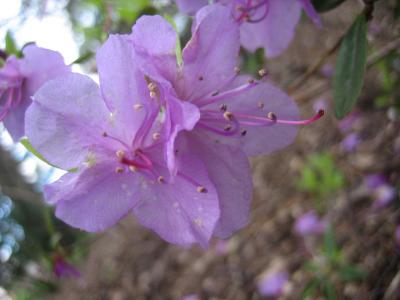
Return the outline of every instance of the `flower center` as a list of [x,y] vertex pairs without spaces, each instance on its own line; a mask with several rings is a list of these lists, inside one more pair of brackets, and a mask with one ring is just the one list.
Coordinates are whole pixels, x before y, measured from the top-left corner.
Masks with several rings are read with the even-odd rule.
[[268,14],[269,10],[269,0],[236,0],[236,4],[234,6],[234,10],[233,12],[235,21],[239,23],[246,22],[253,23],[257,23],[265,19]]

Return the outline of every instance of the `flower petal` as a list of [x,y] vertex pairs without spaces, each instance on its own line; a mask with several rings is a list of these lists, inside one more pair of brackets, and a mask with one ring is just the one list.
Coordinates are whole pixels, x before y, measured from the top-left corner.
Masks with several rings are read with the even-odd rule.
[[[265,55],[268,57],[275,57],[282,53],[288,46],[294,35],[296,26],[300,18],[301,12],[301,5],[299,1],[289,0],[270,0],[269,2],[268,15],[261,21],[257,23],[243,23],[240,28],[240,37],[242,45],[248,50],[253,52],[257,50],[257,48],[265,48]],[[264,12],[260,11],[261,15]]]
[[310,19],[319,27],[323,26],[320,18],[317,12],[313,6],[310,0],[300,0],[303,7],[303,8]]
[[135,104],[148,107],[146,103],[150,103],[149,92],[147,88],[147,83],[144,75],[139,69],[134,56],[134,50],[128,35],[111,35],[107,41],[98,51],[96,57],[102,95],[107,106],[112,113],[116,124],[124,124],[120,129],[126,141],[132,140],[143,121],[145,117],[145,109],[134,111]]
[[93,167],[85,169],[78,173],[70,173],[65,175],[56,182],[45,187],[45,197],[48,202],[56,205],[56,216],[71,226],[91,232],[101,231],[115,224],[130,211],[139,198],[139,182],[138,174],[130,173],[116,174],[112,164],[100,164]]
[[32,145],[51,163],[63,169],[68,169],[76,167],[84,161],[89,152],[95,150],[100,144],[104,143],[103,133],[108,132],[111,127],[109,116],[110,114],[100,96],[98,85],[87,76],[72,73],[65,76],[57,78],[47,83],[35,94],[33,103],[28,109],[26,113],[26,126],[25,131]]
[[186,147],[190,153],[195,153],[201,159],[205,166],[209,176],[217,191],[219,200],[221,214],[214,232],[214,235],[221,238],[227,238],[239,229],[245,226],[249,220],[250,208],[250,204],[252,197],[252,182],[250,166],[246,155],[238,148],[218,143],[196,130],[186,134]]
[[[177,74],[177,65],[176,52],[177,34],[174,29],[165,19],[160,16],[142,16],[132,28],[132,33],[130,37],[133,43],[136,54],[140,56],[142,60],[138,59],[137,63],[142,65],[143,71],[147,73],[151,77],[156,77],[152,79],[167,79],[171,82],[174,82]],[[154,42],[156,39],[157,43]],[[150,69],[155,68],[155,70]]]
[[29,45],[23,49],[23,57],[20,62],[20,66],[21,72],[26,79],[24,83],[24,92],[23,98],[30,103],[30,97],[47,81],[61,75],[68,74],[71,70],[70,66],[65,65],[64,60],[61,54],[55,51],[38,47],[35,45]]
[[235,74],[235,68],[239,51],[239,32],[238,27],[231,17],[230,9],[218,4],[205,6],[197,13],[195,23],[192,28],[193,34],[191,39],[183,50],[183,79],[179,88],[179,96],[185,100],[193,100],[214,92],[231,79]]
[[208,0],[175,0],[176,4],[181,12],[191,15],[193,15],[202,7],[208,4]]
[[201,162],[195,156],[186,156],[182,155],[179,159],[180,166],[178,174],[193,178],[207,189],[207,193],[201,193],[196,190],[196,186],[181,175],[177,176],[174,181],[166,184],[150,183],[148,185],[142,184],[143,192],[141,202],[134,208],[134,212],[141,224],[153,230],[168,242],[181,245],[186,245],[194,243],[198,243],[205,247],[207,247],[220,213],[217,194],[213,185],[207,176],[206,170]]

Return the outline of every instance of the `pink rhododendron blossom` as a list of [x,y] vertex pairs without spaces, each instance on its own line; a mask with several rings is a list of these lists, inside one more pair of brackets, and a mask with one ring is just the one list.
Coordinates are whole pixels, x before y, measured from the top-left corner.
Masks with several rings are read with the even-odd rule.
[[[191,104],[198,108],[200,117],[193,130],[181,132],[175,141],[168,145],[170,154],[189,153],[197,155],[205,166],[210,179],[214,182],[218,195],[221,214],[213,235],[223,238],[230,236],[234,231],[244,226],[248,220],[252,188],[251,175],[247,156],[269,153],[289,145],[297,134],[297,125],[308,124],[321,117],[323,112],[306,121],[298,121],[298,110],[293,100],[276,87],[269,83],[241,77],[236,67],[239,50],[239,32],[238,27],[232,18],[230,10],[219,4],[204,7],[198,12],[192,31],[192,37],[183,50],[183,64],[178,66],[175,54],[176,34],[170,24],[159,16],[147,16],[140,18],[133,28],[131,38],[137,58],[143,72],[153,79],[170,87],[168,99],[178,99],[184,103]],[[171,170],[174,164],[171,157]],[[154,40],[163,42],[155,44]]]
[[123,35],[112,35],[98,53],[97,59],[101,88],[88,77],[73,73],[53,80],[44,85],[34,96],[34,100],[26,114],[26,133],[33,146],[51,163],[65,169],[77,168],[76,172],[68,173],[52,184],[45,186],[44,191],[46,202],[56,206],[55,212],[57,217],[74,227],[93,232],[103,230],[113,225],[126,215],[133,211],[142,224],[152,229],[168,242],[185,245],[199,243],[206,247],[220,214],[217,192],[202,162],[195,154],[183,153],[176,157],[176,173],[172,179],[165,159],[169,141],[181,129],[191,130],[199,118],[197,108],[192,104],[165,99],[166,92],[163,85],[157,85],[137,68],[130,43],[126,42],[127,37]]
[[32,102],[31,98],[36,91],[47,81],[63,74],[70,72],[70,68],[64,64],[62,56],[57,52],[32,45],[29,45],[23,49],[23,58],[18,59],[14,56],[8,57],[4,65],[0,70],[0,121],[2,121],[14,140],[17,141],[24,135],[24,117],[26,109]]
[[325,230],[327,225],[325,220],[320,219],[317,214],[313,211],[310,211],[300,216],[296,221],[295,225],[295,229],[296,233],[302,236],[318,235],[322,234]]
[[262,296],[275,298],[279,297],[283,295],[283,291],[285,286],[288,282],[289,278],[289,274],[288,273],[283,271],[278,271],[280,272],[274,272],[266,275],[262,277],[260,281],[258,282],[257,287],[259,292]]
[[81,274],[77,268],[67,262],[61,255],[57,254],[52,258],[53,260],[53,271],[54,275],[59,278],[66,277],[73,277],[77,278],[81,276]]
[[[306,12],[313,22],[320,26],[321,22],[319,17],[312,5],[310,0],[217,0],[216,2],[223,4],[231,8],[231,17],[240,25],[240,37],[243,47],[250,51],[254,51],[258,48],[265,48],[267,57],[275,57],[282,53],[288,46],[294,35],[295,29],[300,19],[302,8]],[[194,14],[202,7],[208,4],[208,0],[176,0],[179,9],[184,12],[190,14]]]

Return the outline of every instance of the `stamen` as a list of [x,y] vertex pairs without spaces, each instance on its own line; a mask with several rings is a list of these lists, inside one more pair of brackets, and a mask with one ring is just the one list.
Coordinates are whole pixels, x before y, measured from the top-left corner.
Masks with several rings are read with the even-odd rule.
[[116,167],[115,170],[116,173],[120,173],[119,174],[124,172],[124,169],[121,167]]
[[227,124],[224,128],[224,131],[230,131],[232,128],[232,126],[228,124],[228,126]]
[[223,117],[228,121],[232,121],[233,119],[233,113],[228,111],[226,111],[223,113]]
[[259,109],[263,109],[264,107],[264,103],[261,101],[260,100],[257,104],[257,106]]
[[307,125],[312,123],[320,119],[326,113],[322,109],[318,111],[316,115],[315,114],[312,118],[305,120],[295,121],[285,120],[281,120],[277,119],[276,122],[279,124],[298,125]]
[[125,154],[126,153],[122,150],[118,150],[117,152],[116,150],[116,156],[121,160],[124,158]]
[[138,111],[142,109],[143,107],[143,105],[141,104],[135,104],[134,106],[134,110]]
[[129,170],[134,173],[135,171],[136,173],[138,169],[136,169],[138,168],[132,165],[130,167],[129,165]]
[[241,132],[240,132],[242,136],[245,136],[247,134],[247,130],[243,129],[241,129]]
[[238,67],[235,67],[234,70],[234,72],[238,75],[241,71],[242,70]]
[[227,105],[226,104],[222,104],[220,105],[220,109],[222,112],[226,112],[227,110]]
[[203,81],[204,80],[203,76],[199,76],[198,79],[199,81]]
[[207,193],[207,189],[203,186],[198,186],[197,188],[197,192],[202,193]]
[[157,179],[158,183],[161,183],[159,184],[164,183],[165,183],[165,178],[163,176],[159,176]]
[[161,136],[162,135],[158,132],[155,132],[155,134],[154,132],[152,136],[153,140],[158,140]]
[[275,113],[271,112],[270,111],[267,115],[267,118],[273,121],[276,121],[277,119],[277,117]]
[[267,71],[264,69],[260,69],[258,72],[259,76],[262,78],[266,76],[267,75]]

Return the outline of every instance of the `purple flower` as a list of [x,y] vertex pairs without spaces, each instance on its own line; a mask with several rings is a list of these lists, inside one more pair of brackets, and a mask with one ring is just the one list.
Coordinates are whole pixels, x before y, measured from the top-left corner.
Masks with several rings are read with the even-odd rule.
[[275,272],[271,273],[268,275],[263,276],[257,285],[258,290],[261,295],[267,297],[278,297],[282,296],[284,288],[284,286],[288,283],[289,275],[287,272],[279,271],[281,272]]
[[0,121],[2,121],[14,140],[17,141],[24,135],[24,117],[26,109],[30,105],[32,96],[45,82],[58,76],[70,72],[70,68],[64,64],[62,56],[57,52],[46,49],[40,48],[34,45],[30,45],[23,49],[23,58],[18,59],[14,56],[9,56],[4,65],[0,70]]
[[[192,153],[201,159],[210,178],[214,182],[218,195],[221,214],[214,232],[215,237],[225,238],[246,224],[248,219],[252,188],[251,175],[247,156],[269,153],[289,145],[293,140],[297,132],[296,126],[310,123],[322,116],[323,112],[319,112],[315,117],[305,121],[290,121],[298,118],[298,110],[293,100],[272,84],[239,76],[236,67],[239,50],[238,28],[231,16],[231,12],[223,6],[217,4],[213,6],[206,6],[198,12],[192,31],[192,37],[183,51],[183,65],[177,65],[175,56],[176,34],[168,22],[158,16],[147,16],[140,18],[133,28],[131,39],[137,56],[136,61],[141,64],[142,71],[149,77],[170,87],[168,99],[178,99],[184,103],[193,105],[199,109],[200,117],[193,130],[181,132],[175,141],[167,146],[179,153]],[[160,43],[154,44],[155,39]]]
[[368,175],[364,180],[364,184],[367,189],[371,192],[375,201],[373,205],[376,208],[381,208],[385,207],[391,203],[395,198],[397,193],[396,188],[391,185],[390,184],[386,176],[379,174]]
[[125,35],[112,35],[98,53],[97,59],[101,88],[88,77],[73,73],[53,80],[44,85],[34,96],[34,100],[26,114],[26,133],[33,146],[51,163],[65,169],[77,168],[77,172],[70,172],[54,183],[44,187],[45,200],[56,207],[56,216],[70,225],[91,232],[101,231],[113,225],[132,211],[143,225],[152,229],[169,242],[183,245],[198,243],[206,247],[220,215],[217,193],[203,163],[194,153],[180,153],[175,160],[174,176],[168,165],[169,143],[181,129],[190,130],[200,117],[195,105],[170,99],[166,102],[167,86],[155,82],[138,69],[131,45]]
[[184,296],[182,300],[200,300],[200,299],[197,295],[194,294],[190,295]]
[[[219,0],[218,2],[231,8],[233,18],[240,26],[241,33],[240,37],[243,47],[250,51],[254,51],[258,48],[265,48],[267,57],[275,57],[282,53],[288,46],[294,35],[296,26],[299,21],[302,9],[304,9],[308,16],[319,26],[321,25],[320,18],[309,0]],[[208,4],[208,0],[175,0],[180,10],[186,13],[193,14],[202,7]]]
[[358,134],[356,133],[352,133],[348,135],[347,135],[343,141],[341,142],[341,146],[343,150],[347,152],[351,152],[355,151],[358,146],[360,142],[360,138]]
[[321,220],[314,211],[310,211],[300,216],[296,221],[295,225],[295,229],[296,233],[302,236],[319,235],[323,233],[325,231],[326,227],[326,222],[325,220]]
[[66,277],[73,277],[78,278],[82,275],[81,274],[77,268],[67,262],[66,261],[61,255],[56,254],[53,258],[53,271],[54,275],[59,278]]

